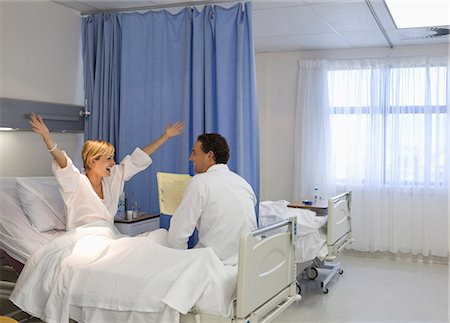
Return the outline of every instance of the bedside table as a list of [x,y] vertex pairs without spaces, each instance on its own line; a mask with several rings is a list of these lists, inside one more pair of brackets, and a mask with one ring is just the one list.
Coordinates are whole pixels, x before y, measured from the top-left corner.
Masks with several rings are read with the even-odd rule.
[[288,207],[293,208],[298,208],[307,209],[316,212],[317,217],[318,216],[324,216],[328,214],[328,200],[326,199],[321,199],[311,205],[305,205],[304,203],[300,202],[294,202],[289,204]]
[[142,214],[134,219],[129,220],[121,219],[117,219],[114,221],[115,225],[119,231],[123,234],[131,236],[135,236],[140,234],[146,232],[152,231],[160,228],[160,214]]

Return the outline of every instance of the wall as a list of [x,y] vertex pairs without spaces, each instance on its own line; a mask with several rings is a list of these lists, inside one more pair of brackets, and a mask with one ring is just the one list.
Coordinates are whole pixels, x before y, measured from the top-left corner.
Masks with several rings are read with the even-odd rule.
[[[0,1],[0,40],[1,44],[0,65],[0,97],[83,105],[83,91],[81,45],[81,19],[77,11],[49,1]],[[38,135],[31,132],[0,132],[0,176],[38,176],[50,175],[50,165],[51,157],[41,139]],[[55,141],[72,156],[77,166],[81,166],[81,146],[83,139],[83,134],[56,133],[54,137]]]
[[387,48],[354,49],[350,50],[331,50],[281,53],[256,53],[256,66],[259,112],[260,116],[260,134],[261,146],[260,150],[261,164],[261,183],[260,200],[292,200],[293,174],[294,126],[297,79],[297,65],[299,59],[334,59],[367,58],[396,57],[424,55],[433,55],[448,56],[449,51],[448,44],[417,47],[411,46],[391,49]]

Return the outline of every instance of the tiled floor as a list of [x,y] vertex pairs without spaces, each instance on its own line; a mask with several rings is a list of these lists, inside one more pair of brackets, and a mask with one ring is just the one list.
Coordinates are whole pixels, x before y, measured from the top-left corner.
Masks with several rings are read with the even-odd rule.
[[344,269],[343,275],[338,275],[330,282],[328,294],[323,294],[320,288],[320,283],[313,281],[302,281],[302,300],[292,305],[274,321],[279,322],[442,322],[449,322],[449,302],[448,298],[449,282],[448,264],[440,260],[440,263],[421,263],[416,260],[409,260],[404,257],[395,257],[387,255],[368,255],[364,253],[348,252],[338,258]]
[[[328,294],[324,294],[320,287],[321,274],[315,281],[305,280],[301,281],[303,299],[289,307],[286,311],[276,318],[275,322],[285,323],[292,322],[449,322],[449,302],[448,297],[449,279],[448,264],[444,262],[429,262],[425,263],[415,260],[409,260],[404,257],[398,257],[351,252],[340,256],[339,260],[342,264],[344,273],[335,277],[330,283]],[[22,322],[41,322],[33,318],[29,318],[23,313],[17,313],[14,318]],[[9,302],[2,300],[0,304],[0,311],[5,313],[15,310]],[[2,279],[14,273],[2,271]]]

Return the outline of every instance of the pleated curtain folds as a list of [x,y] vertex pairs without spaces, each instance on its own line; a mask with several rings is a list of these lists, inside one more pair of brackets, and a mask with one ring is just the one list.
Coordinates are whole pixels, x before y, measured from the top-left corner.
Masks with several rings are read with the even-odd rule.
[[176,12],[167,10],[108,14],[98,14],[83,18],[83,49],[86,99],[91,115],[86,123],[85,138],[103,139],[112,142],[117,149],[116,159],[120,160],[137,146],[142,147],[161,135],[167,123],[179,120],[185,123],[185,133],[171,140],[152,156],[153,164],[144,172],[134,177],[125,187],[132,194],[144,210],[158,213],[156,171],[194,174],[189,158],[191,149],[198,135],[204,132],[218,132],[228,140],[231,152],[229,167],[247,180],[259,195],[259,135],[254,56],[252,33],[252,4],[248,2],[233,5],[227,8],[219,6],[205,6],[200,10],[188,7]]

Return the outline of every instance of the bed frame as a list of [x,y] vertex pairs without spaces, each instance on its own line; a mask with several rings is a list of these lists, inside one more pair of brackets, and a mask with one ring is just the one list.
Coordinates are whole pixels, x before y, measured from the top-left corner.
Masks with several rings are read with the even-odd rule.
[[342,267],[340,262],[333,262],[341,251],[349,244],[353,242],[351,227],[351,211],[352,191],[347,191],[332,198],[328,199],[328,205],[327,212],[328,216],[327,225],[327,243],[328,253],[324,260],[319,259],[317,258],[312,261],[312,265],[298,264],[297,267],[298,272],[302,272],[304,270],[307,277],[312,280],[316,279],[318,277],[318,273],[317,269],[323,269],[327,270],[327,275],[321,282],[321,288],[324,293],[328,293],[328,289],[327,286],[330,281],[337,273],[342,274],[343,272]]
[[[249,322],[267,322],[271,321],[295,301],[300,300],[301,296],[297,294],[296,279],[295,245],[297,226],[296,218],[289,219],[255,231],[243,234],[240,239],[240,243],[236,289],[236,299],[233,304],[233,317],[220,317],[203,313],[190,312],[186,315],[180,315],[180,322]],[[3,261],[7,261],[19,274],[24,265],[13,259],[2,244],[2,251]],[[3,298],[8,298],[15,282],[0,282],[0,293]],[[266,233],[281,227],[288,227],[285,232],[270,235]],[[77,318],[76,312],[71,318]]]
[[[296,269],[294,253],[294,248],[296,233],[296,217],[282,222],[242,235],[240,241],[238,277],[237,284],[237,296],[234,306],[234,317],[227,318],[197,313],[189,313],[180,317],[180,322],[201,322],[216,323],[235,322],[239,323],[270,322],[294,302],[300,300],[301,296],[297,294],[296,279]],[[289,227],[288,232],[276,234],[266,238],[257,238],[267,232],[287,225]]]
[[[240,241],[237,287],[236,299],[234,303],[234,317],[221,317],[203,313],[191,312],[185,315],[180,315],[180,322],[235,323],[241,323],[270,322],[294,302],[300,300],[301,296],[297,293],[296,268],[294,252],[297,226],[295,217],[282,222],[242,235]],[[267,237],[263,234],[284,226],[288,226],[287,232],[275,234]],[[7,298],[15,284],[9,282]]]
[[328,254],[326,260],[334,260],[337,254],[342,251],[345,247],[353,241],[351,229],[351,212],[352,192],[349,191],[328,199],[328,211],[327,234],[327,238]]

